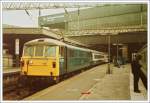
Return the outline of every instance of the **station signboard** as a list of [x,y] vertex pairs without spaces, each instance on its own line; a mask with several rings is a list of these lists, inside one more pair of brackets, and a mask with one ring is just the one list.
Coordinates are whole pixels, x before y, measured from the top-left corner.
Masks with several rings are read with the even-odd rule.
[[15,54],[18,55],[19,55],[19,39],[16,39],[15,42]]

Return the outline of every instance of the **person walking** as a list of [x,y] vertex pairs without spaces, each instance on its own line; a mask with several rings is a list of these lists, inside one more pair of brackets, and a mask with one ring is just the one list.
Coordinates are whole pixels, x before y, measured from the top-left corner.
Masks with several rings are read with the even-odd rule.
[[140,93],[139,87],[138,84],[140,77],[141,71],[140,67],[141,69],[141,64],[138,62],[141,60],[142,56],[141,55],[137,55],[132,61],[131,66],[134,79],[134,92],[139,93]]

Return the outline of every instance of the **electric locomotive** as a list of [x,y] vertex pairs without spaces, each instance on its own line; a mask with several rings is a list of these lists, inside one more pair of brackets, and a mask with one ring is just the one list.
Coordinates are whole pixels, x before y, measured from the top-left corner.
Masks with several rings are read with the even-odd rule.
[[75,46],[69,45],[63,42],[56,40],[52,39],[42,38],[43,39],[38,39],[30,41],[24,44],[23,55],[21,59],[21,65],[22,63],[21,70],[21,75],[28,76],[28,77],[43,76],[49,76],[53,78],[54,80],[59,81],[59,77],[63,75],[77,70],[88,66],[90,65],[92,61],[92,57],[91,53],[89,49],[81,48]]

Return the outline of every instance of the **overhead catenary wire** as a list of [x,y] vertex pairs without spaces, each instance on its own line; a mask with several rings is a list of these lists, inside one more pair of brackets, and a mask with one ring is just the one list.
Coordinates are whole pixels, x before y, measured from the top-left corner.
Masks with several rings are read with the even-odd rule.
[[31,21],[34,21],[33,16],[32,16],[30,12],[29,14],[29,11],[25,9],[25,12],[28,16]]
[[54,2],[56,3],[52,2],[48,3],[49,2],[39,2],[35,3],[31,2],[23,2],[19,3],[15,2],[4,2],[3,4],[2,2],[3,8],[3,10],[23,10],[27,9],[26,10],[45,9],[60,8],[76,8],[81,7],[79,8],[86,7],[91,7],[102,6],[105,4],[97,3],[76,3],[78,2],[74,3],[71,3],[67,2],[69,3],[61,2]]

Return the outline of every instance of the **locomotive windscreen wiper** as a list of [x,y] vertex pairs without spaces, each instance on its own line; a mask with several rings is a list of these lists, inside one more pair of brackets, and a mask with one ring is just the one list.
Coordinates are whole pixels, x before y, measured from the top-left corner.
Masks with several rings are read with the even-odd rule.
[[32,58],[33,55],[31,53],[30,51],[29,56]]

